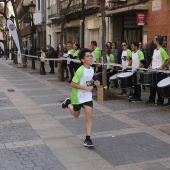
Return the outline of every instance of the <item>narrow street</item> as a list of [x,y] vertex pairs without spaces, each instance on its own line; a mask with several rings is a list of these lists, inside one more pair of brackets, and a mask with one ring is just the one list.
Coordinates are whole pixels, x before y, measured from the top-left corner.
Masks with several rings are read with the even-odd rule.
[[[83,147],[83,143],[85,136],[85,118],[83,110],[78,119],[73,118],[67,109],[62,109],[61,104],[64,99],[69,96],[71,91],[70,84],[66,82],[57,82],[57,72],[53,75],[48,73],[49,68],[48,61],[46,64],[47,75],[40,75],[38,71],[38,63],[36,63],[36,70],[31,70],[30,66],[31,64],[29,59],[28,68],[18,68],[21,66],[13,64],[11,60],[6,60],[0,57],[0,170],[92,170],[170,170],[170,107],[166,107],[146,105],[142,102],[137,104],[131,103],[124,99],[111,100],[100,102],[94,100],[93,123],[93,130],[92,139],[95,146],[94,150]],[[143,98],[147,98],[146,93]]]

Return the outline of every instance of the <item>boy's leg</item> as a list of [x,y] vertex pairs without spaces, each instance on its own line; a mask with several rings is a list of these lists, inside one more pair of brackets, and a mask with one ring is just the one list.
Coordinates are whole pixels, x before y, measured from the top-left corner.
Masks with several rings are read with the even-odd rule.
[[70,105],[69,103],[68,108],[72,115],[76,118],[78,118],[80,114],[81,107],[81,105],[79,110],[79,108],[75,109],[71,103]]
[[91,135],[92,125],[92,107],[86,106],[88,105],[83,105],[85,111],[86,121],[86,136],[90,136]]
[[94,147],[94,145],[91,139],[90,138],[91,133],[92,129],[92,116],[93,102],[91,101],[92,102],[88,102],[84,103],[83,107],[84,107],[86,119],[86,138],[84,142],[84,146],[89,147]]
[[81,108],[82,105],[80,104],[76,105],[72,105],[71,102],[70,98],[66,98],[62,104],[62,107],[63,109],[68,108],[71,113],[75,118],[79,117]]

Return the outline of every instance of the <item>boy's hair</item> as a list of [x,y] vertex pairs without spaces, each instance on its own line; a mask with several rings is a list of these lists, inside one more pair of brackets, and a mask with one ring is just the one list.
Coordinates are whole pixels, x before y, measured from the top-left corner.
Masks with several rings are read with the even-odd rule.
[[81,51],[79,53],[79,58],[82,64],[82,59],[84,59],[86,51],[87,52],[91,52],[89,49],[85,48],[81,49]]
[[156,42],[160,45],[162,46],[163,44],[163,39],[161,37],[157,37],[159,38],[156,38]]
[[139,48],[139,44],[140,43],[136,42],[131,43],[138,48]]
[[92,42],[91,40],[91,44],[95,46],[97,46],[97,42],[93,40]]

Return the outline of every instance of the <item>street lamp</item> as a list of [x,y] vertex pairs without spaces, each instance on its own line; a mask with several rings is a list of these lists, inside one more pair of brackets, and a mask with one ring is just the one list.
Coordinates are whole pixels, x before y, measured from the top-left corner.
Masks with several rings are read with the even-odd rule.
[[14,23],[15,16],[14,18],[13,13],[10,17],[10,20]]
[[[34,4],[32,0],[30,1],[32,2],[28,5],[29,7],[29,11],[31,15],[31,24],[32,28],[31,35],[32,46],[30,50],[30,54],[33,55],[37,54],[35,53],[34,44],[34,32],[33,19],[33,15],[35,12],[36,5]],[[35,66],[35,58],[32,57],[32,69],[36,69]]]

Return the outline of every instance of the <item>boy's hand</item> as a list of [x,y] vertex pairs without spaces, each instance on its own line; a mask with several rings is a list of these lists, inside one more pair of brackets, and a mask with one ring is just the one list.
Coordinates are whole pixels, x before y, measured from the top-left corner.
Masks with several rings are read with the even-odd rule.
[[94,85],[99,86],[100,85],[100,81],[96,80],[95,82],[94,80]]
[[87,85],[86,90],[92,92],[93,90],[93,86],[88,86]]

